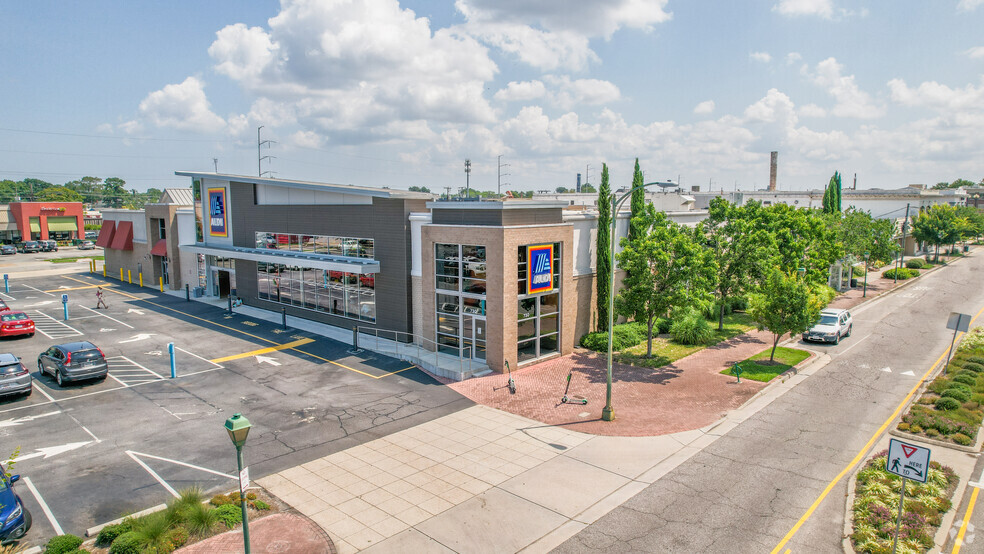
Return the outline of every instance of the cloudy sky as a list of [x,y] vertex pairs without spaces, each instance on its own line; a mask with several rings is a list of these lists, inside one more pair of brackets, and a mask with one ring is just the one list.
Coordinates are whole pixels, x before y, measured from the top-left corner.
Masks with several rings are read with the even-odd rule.
[[648,180],[681,179],[682,185],[747,190],[768,184],[770,150],[778,150],[780,189],[821,187],[836,169],[863,189],[984,177],[984,0],[751,0],[746,2],[658,0],[342,0],[93,2],[6,2],[1,7],[0,178],[38,177],[57,184],[87,175],[123,177],[132,189],[188,185],[174,170],[213,171],[240,174],[257,174],[257,126],[271,143],[261,169],[281,178],[404,188],[415,184],[437,189],[465,186],[464,159],[472,160],[471,187],[494,191],[500,154],[509,189],[532,190],[574,185],[577,172],[597,183],[602,163],[608,163],[615,185],[627,184],[637,156]]

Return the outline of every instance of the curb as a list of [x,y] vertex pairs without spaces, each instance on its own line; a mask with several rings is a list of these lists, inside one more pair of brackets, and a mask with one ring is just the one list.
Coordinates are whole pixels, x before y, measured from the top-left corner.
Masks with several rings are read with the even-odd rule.
[[922,442],[938,447],[973,454],[978,454],[984,441],[984,434],[979,432],[977,440],[973,446],[965,446],[941,441],[901,431],[897,429],[891,429],[888,434],[905,439]]
[[90,528],[85,531],[85,537],[95,537],[104,527],[121,523],[124,519],[128,518],[139,517],[159,511],[167,508],[166,504],[160,504],[134,513]]

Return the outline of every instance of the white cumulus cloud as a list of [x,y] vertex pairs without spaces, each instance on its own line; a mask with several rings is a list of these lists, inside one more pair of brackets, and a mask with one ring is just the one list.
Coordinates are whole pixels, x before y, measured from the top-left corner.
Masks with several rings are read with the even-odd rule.
[[984,59],[984,46],[977,47],[973,47],[965,51],[965,55],[966,55],[972,59]]
[[[141,120],[155,126],[202,133],[213,133],[223,130],[226,126],[226,120],[212,112],[204,91],[204,83],[195,77],[188,77],[182,83],[166,85],[163,89],[150,93],[139,105],[138,111]],[[127,121],[123,128],[132,131],[139,129],[139,124]]]
[[693,111],[694,114],[702,115],[709,114],[713,112],[715,108],[715,102],[712,100],[709,100],[698,103],[694,108]]
[[984,0],[960,0],[960,1],[957,7],[959,11],[971,11],[975,10],[978,6],[984,5]]
[[969,111],[975,111],[980,112],[984,107],[984,77],[980,86],[968,85],[962,88],[952,88],[934,81],[922,83],[914,89],[907,86],[903,79],[892,79],[888,84],[893,101],[905,106],[927,108],[956,115],[960,112]]
[[505,89],[501,89],[495,93],[494,98],[497,100],[509,102],[514,101],[519,101],[523,102],[544,97],[546,94],[546,88],[543,82],[536,80],[519,82],[515,81],[509,82]]
[[831,0],[780,0],[780,2],[773,7],[773,10],[783,15],[790,16],[817,16],[828,19],[832,17],[833,13],[833,5]]
[[750,59],[754,61],[766,63],[770,62],[772,60],[772,56],[767,52],[751,52],[750,55]]
[[812,74],[808,73],[815,84],[825,89],[827,93],[835,99],[836,104],[829,112],[835,116],[842,117],[864,119],[878,118],[885,114],[885,108],[873,100],[869,94],[861,90],[856,83],[853,75],[846,76],[842,74],[844,66],[831,57],[819,63]]

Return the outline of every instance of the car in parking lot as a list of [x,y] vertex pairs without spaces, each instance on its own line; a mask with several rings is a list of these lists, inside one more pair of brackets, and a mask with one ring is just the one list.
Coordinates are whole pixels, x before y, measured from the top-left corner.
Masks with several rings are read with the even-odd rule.
[[0,300],[0,313],[3,313],[11,310],[11,309],[1,298]]
[[4,244],[0,246],[0,255],[13,255],[17,253],[17,250],[15,246],[10,244]]
[[95,249],[95,245],[92,241],[86,240],[79,243],[78,248],[80,250],[91,250]]
[[58,248],[57,241],[53,240],[41,240],[43,241],[38,241],[42,252],[57,252]]
[[21,395],[29,396],[33,389],[33,381],[28,370],[23,364],[19,358],[10,353],[0,353],[0,396]]
[[41,251],[41,245],[36,241],[27,241],[22,243],[18,249],[21,253],[36,253]]
[[99,233],[100,232],[92,230],[88,230],[90,231],[85,231],[84,236],[85,239],[94,239],[98,238]]
[[32,518],[30,512],[24,507],[20,497],[12,490],[12,485],[21,479],[19,475],[7,476],[4,467],[0,464],[0,544],[6,544],[21,539],[32,526]]
[[853,327],[853,319],[849,311],[845,309],[823,309],[820,313],[820,321],[810,329],[802,334],[803,341],[829,342],[837,345],[842,337],[850,337]]
[[81,341],[52,346],[40,354],[37,361],[39,372],[50,374],[56,381],[60,387],[70,381],[94,379],[105,379],[108,375],[108,365],[102,351],[92,343],[88,341]]
[[11,310],[0,313],[0,337],[24,335],[34,336],[35,332],[35,325],[32,319],[24,312]]

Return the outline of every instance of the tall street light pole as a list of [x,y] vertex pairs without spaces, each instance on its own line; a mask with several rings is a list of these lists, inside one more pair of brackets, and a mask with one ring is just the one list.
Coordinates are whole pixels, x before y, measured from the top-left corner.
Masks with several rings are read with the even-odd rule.
[[[249,432],[251,426],[248,420],[239,413],[236,413],[225,422],[225,427],[231,440],[235,446],[237,451],[237,459],[240,476],[240,495],[244,541],[245,554],[250,554],[250,544],[248,526],[248,515],[246,501],[245,486],[247,485],[243,480],[244,475],[243,470],[243,455],[242,450]],[[245,477],[248,481],[248,472]]]
[[866,288],[868,269],[868,262],[870,255],[870,251],[864,251],[865,267],[865,275],[863,293],[863,297],[866,297]]
[[617,199],[613,192],[612,197],[612,203],[610,239],[610,264],[609,295],[607,369],[606,404],[602,411],[602,421],[613,421],[615,417],[612,405],[613,328],[614,324],[614,290],[615,268],[615,241],[618,211],[622,204],[635,190],[658,184],[654,182],[634,187]]

